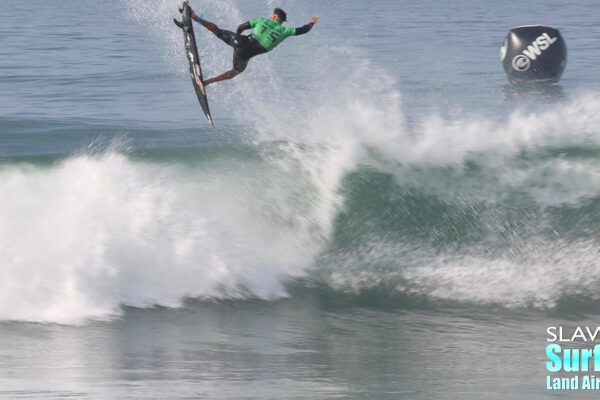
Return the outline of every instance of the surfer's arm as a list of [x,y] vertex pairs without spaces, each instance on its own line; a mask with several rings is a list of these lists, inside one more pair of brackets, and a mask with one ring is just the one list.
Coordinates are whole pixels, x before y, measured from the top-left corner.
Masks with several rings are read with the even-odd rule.
[[317,21],[319,17],[313,16],[309,22],[305,25],[296,29],[296,31],[295,35],[301,35],[309,32]]
[[251,29],[251,26],[249,21],[244,23],[243,23],[238,26],[237,30],[237,34],[240,34],[245,30]]
[[312,28],[314,24],[307,24],[303,26],[296,28],[296,32],[295,35],[301,35],[309,32]]

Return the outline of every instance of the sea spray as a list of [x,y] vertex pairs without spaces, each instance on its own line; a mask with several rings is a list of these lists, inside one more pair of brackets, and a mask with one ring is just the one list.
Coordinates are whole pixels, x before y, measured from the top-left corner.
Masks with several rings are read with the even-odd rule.
[[[301,200],[302,193],[310,194],[312,185],[294,170],[283,171],[273,164],[254,159],[247,160],[245,153],[223,156],[196,165],[149,163],[133,160],[125,154],[112,151],[104,154],[74,156],[49,167],[34,167],[27,164],[0,167],[0,192],[9,195],[0,197],[0,239],[4,269],[7,278],[2,281],[0,319],[68,323],[118,314],[121,305],[148,307],[156,305],[173,307],[180,305],[184,297],[217,298],[255,297],[270,298],[286,295],[280,283],[287,276],[300,276],[319,244],[318,224],[308,227],[312,205]],[[288,213],[287,207],[299,207],[304,212]],[[230,165],[243,166],[243,174]],[[304,201],[313,201],[309,194]]]

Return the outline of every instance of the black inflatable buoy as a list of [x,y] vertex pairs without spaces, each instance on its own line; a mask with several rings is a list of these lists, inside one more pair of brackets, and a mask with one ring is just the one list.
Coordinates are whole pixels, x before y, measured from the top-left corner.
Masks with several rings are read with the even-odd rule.
[[567,59],[567,51],[565,42],[560,33],[557,29],[541,25],[528,25],[514,28],[510,30],[501,49],[501,58],[504,69],[511,83],[515,84],[532,83],[554,83],[558,82],[565,68]]

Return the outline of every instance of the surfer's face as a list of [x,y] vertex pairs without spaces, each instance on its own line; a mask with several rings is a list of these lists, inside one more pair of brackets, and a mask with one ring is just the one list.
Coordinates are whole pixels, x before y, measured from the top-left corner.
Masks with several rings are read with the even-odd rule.
[[277,14],[273,13],[270,18],[270,20],[274,21],[278,21],[281,22],[280,19],[280,18]]

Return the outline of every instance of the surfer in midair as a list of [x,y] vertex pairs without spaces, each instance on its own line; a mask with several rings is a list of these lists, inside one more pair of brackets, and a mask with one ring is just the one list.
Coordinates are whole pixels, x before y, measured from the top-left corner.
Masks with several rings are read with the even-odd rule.
[[[217,82],[234,78],[246,69],[249,59],[253,57],[267,52],[273,49],[288,37],[304,34],[310,31],[319,18],[314,15],[307,24],[299,28],[285,27],[281,24],[286,21],[287,17],[286,13],[280,8],[275,8],[269,19],[263,18],[257,18],[239,25],[235,33],[230,31],[220,29],[217,25],[208,21],[197,15],[192,10],[192,19],[196,21],[205,27],[223,41],[234,49],[233,65],[232,69],[218,76],[208,79],[203,82],[205,86]],[[242,35],[242,32],[251,28],[253,32],[249,35]]]

